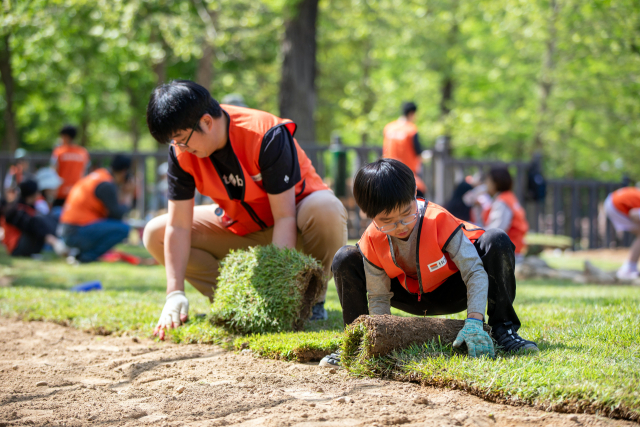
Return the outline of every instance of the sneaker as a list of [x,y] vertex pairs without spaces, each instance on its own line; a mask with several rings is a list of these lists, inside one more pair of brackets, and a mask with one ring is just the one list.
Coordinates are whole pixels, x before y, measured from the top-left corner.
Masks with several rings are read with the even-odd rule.
[[638,271],[634,268],[630,267],[630,263],[625,263],[616,273],[616,279],[624,281],[631,281],[636,279],[639,275]]
[[341,351],[339,350],[327,356],[326,356],[320,361],[319,366],[336,367],[340,367],[340,359]]
[[526,340],[519,336],[516,329],[513,326],[512,322],[506,322],[496,328],[496,332],[493,335],[498,347],[504,351],[510,353],[515,353],[521,351],[534,353],[540,351],[534,342]]
[[312,309],[312,314],[309,320],[313,321],[326,320],[328,319],[328,314],[324,307],[324,301],[314,305]]

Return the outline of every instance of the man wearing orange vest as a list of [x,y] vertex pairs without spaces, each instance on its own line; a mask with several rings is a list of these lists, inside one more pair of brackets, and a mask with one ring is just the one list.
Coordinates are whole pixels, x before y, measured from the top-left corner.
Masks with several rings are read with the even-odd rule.
[[493,199],[490,207],[483,212],[483,223],[485,229],[490,229],[497,228],[505,231],[515,246],[515,253],[517,259],[521,257],[522,251],[525,247],[524,238],[529,228],[525,211],[519,203],[515,194],[511,191],[513,183],[510,173],[506,167],[494,167],[490,171],[485,180],[487,192]]
[[72,188],[84,175],[89,164],[89,155],[87,150],[83,147],[74,144],[74,140],[78,131],[74,126],[66,125],[61,129],[60,134],[61,144],[54,149],[51,158],[51,165],[62,179],[62,183],[59,188],[53,206],[62,206]]
[[[521,338],[517,333],[520,321],[513,307],[516,292],[514,246],[502,230],[484,230],[456,218],[440,206],[416,197],[416,185],[412,171],[401,162],[391,159],[381,159],[360,169],[355,177],[353,193],[358,206],[372,221],[356,246],[344,246],[335,256],[332,267],[339,298],[342,306],[344,323],[348,325],[361,315],[386,315],[394,307],[410,314],[431,316],[457,313],[466,309],[468,318],[453,345],[458,348],[465,341],[470,356],[494,356],[494,343],[482,327],[486,308],[493,338],[504,352],[538,351],[536,344]],[[321,365],[339,365],[339,354],[334,353],[322,360]]]
[[94,261],[128,236],[129,232],[129,226],[122,219],[125,213],[129,210],[129,206],[120,203],[118,198],[132,191],[129,175],[129,170],[131,166],[131,158],[123,155],[116,155],[112,161],[110,169],[101,168],[96,170],[83,178],[74,185],[65,202],[60,219],[61,227],[61,236],[69,248],[75,248],[76,255],[68,261],[75,263],[86,263]]
[[626,187],[615,191],[606,198],[604,205],[605,211],[607,216],[612,223],[617,232],[629,232],[635,234],[636,237],[630,249],[628,260],[619,269],[616,274],[617,279],[628,281],[639,277],[637,266],[638,261],[640,258],[640,189],[633,187]]
[[420,144],[416,125],[414,124],[417,107],[415,103],[411,102],[405,102],[402,106],[402,116],[397,120],[386,125],[383,131],[383,158],[390,158],[400,161],[409,167],[414,173],[417,185],[418,195],[423,198],[426,193],[426,186],[424,182],[420,177],[422,170],[422,149]]
[[[179,80],[157,87],[152,94],[147,110],[147,122],[151,135],[159,142],[169,144],[168,168],[169,198],[168,214],[155,218],[145,227],[144,242],[147,249],[156,260],[165,265],[167,277],[167,299],[155,331],[163,340],[166,329],[178,326],[188,318],[188,301],[184,292],[184,280],[188,281],[201,293],[211,299],[214,293],[220,260],[231,250],[272,243],[281,247],[297,248],[319,260],[323,264],[328,281],[333,255],[347,240],[346,212],[343,206],[318,176],[309,159],[293,137],[296,129],[295,123],[258,110],[229,105],[220,105],[205,88],[191,81]],[[327,319],[323,293],[314,306],[312,319]],[[217,205],[193,207],[195,190],[211,198]]]
[[18,199],[4,207],[0,219],[0,224],[4,230],[4,237],[3,242],[11,256],[28,257],[41,252],[46,242],[50,244],[58,255],[63,255],[68,250],[63,242],[55,236],[56,222],[49,217],[39,214],[34,207],[39,194],[37,182],[29,179],[18,184]]

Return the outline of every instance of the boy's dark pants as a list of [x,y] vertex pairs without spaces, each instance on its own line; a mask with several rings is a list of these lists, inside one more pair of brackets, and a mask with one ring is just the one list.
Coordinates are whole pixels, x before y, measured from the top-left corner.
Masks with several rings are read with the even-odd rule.
[[[488,275],[489,282],[487,316],[488,314],[488,324],[494,328],[506,322],[511,321],[515,330],[519,330],[520,322],[513,308],[513,303],[516,293],[514,246],[505,232],[497,228],[486,231],[474,244]],[[405,290],[395,278],[391,280],[391,291],[395,294],[391,299],[391,306],[410,314],[431,316],[458,313],[467,309],[467,288],[458,271],[433,291],[422,295],[420,302],[418,296]],[[343,312],[343,318],[345,325],[349,324],[361,315],[369,313],[363,257],[356,246],[344,246],[336,253],[332,265],[333,274]]]

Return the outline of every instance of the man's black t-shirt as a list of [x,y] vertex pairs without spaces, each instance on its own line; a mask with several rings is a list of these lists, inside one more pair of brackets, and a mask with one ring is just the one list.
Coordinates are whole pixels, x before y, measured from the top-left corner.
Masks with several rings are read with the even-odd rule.
[[[251,179],[261,181],[265,191],[270,194],[279,194],[295,186],[302,179],[295,145],[292,135],[285,126],[277,126],[266,133],[263,139],[258,162],[261,172],[257,177],[245,176],[229,141],[223,148],[213,153],[209,158],[224,184],[230,199],[244,200],[245,179]],[[174,147],[170,147],[168,158],[168,198],[175,201],[192,199],[195,195],[196,185],[194,178],[180,167],[176,156]]]

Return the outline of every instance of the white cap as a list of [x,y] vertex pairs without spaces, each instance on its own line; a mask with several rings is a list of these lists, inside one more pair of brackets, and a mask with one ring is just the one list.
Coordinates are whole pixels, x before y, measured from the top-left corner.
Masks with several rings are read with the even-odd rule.
[[58,175],[54,169],[49,167],[45,167],[38,170],[36,173],[35,177],[40,191],[45,190],[55,190],[59,188],[62,183],[62,179]]
[[167,175],[168,171],[168,163],[166,162],[164,162],[157,167],[157,174],[161,176],[166,175]]

